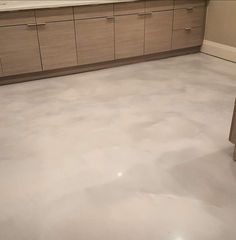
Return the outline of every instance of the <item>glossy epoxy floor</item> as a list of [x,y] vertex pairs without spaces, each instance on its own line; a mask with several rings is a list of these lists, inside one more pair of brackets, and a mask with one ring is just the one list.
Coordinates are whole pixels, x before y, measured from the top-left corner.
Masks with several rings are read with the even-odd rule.
[[0,87],[0,240],[164,240],[236,240],[236,164],[232,160],[233,146],[227,141],[236,90],[236,64],[201,54],[190,55],[70,76]]

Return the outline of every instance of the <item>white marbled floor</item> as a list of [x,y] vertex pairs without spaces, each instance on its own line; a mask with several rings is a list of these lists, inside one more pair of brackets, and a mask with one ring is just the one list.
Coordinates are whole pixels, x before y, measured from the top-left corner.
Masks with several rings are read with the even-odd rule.
[[223,240],[236,240],[236,163],[232,161],[233,146],[228,142],[228,137],[236,89],[236,64],[201,54],[185,56],[86,73],[0,87],[0,240]]

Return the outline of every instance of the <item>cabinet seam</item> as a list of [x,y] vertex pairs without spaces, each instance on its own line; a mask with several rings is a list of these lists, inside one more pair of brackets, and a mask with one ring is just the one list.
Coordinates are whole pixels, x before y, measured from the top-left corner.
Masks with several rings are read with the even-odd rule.
[[[143,55],[145,55],[146,51],[145,52],[146,48],[145,50],[146,42],[146,16],[144,16],[144,35],[143,50]],[[146,14],[147,10],[147,1],[145,1],[144,6],[144,11]]]
[[[40,60],[41,66],[42,71],[44,71],[42,59],[41,47],[40,43],[39,34],[38,26],[35,27],[36,30],[38,43],[39,49]],[[37,24],[36,16],[36,12],[34,9],[34,13],[35,21]]]
[[78,49],[78,44],[77,33],[76,22],[77,20],[75,18],[75,12],[74,14],[75,9],[73,7],[73,15],[74,29],[75,43],[76,50],[77,66],[79,64],[79,60]]
[[173,41],[174,27],[174,23],[175,9],[175,2],[172,4],[174,4],[172,12],[172,27],[171,42],[171,51],[173,48]]
[[116,60],[116,24],[115,9],[115,4],[113,4],[113,18],[114,16],[113,25],[113,30],[114,44],[114,60]]

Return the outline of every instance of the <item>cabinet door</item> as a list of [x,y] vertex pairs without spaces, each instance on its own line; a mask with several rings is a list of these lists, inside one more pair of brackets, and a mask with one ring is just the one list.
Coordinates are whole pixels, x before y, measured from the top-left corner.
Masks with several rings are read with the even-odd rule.
[[110,18],[98,18],[94,19],[76,20],[76,33],[78,57],[78,65],[97,63],[95,62],[103,62],[107,61],[114,60],[114,21],[112,17]]
[[149,54],[167,51],[171,50],[172,32],[173,15],[173,11],[162,11],[164,12],[160,12],[150,13],[150,14],[146,16],[145,27],[145,54]]
[[131,57],[140,56],[144,54],[144,18],[146,18],[142,15],[128,15],[124,16],[119,16],[115,17],[115,57],[116,59],[127,58]]
[[202,27],[198,27],[196,28],[188,28],[184,29],[176,30],[173,31],[172,45],[172,49],[176,49],[187,48],[192,47],[201,46],[203,41],[204,35],[204,30]]
[[77,65],[76,46],[75,36],[74,21],[65,21],[63,22],[59,22],[47,23],[44,25],[38,25],[38,31],[40,47],[42,60],[43,70],[48,70],[72,66]]
[[2,66],[4,76],[11,75],[41,71],[42,69],[41,65],[39,48],[36,27],[30,27],[26,25],[22,25],[20,26],[0,27],[0,55]]

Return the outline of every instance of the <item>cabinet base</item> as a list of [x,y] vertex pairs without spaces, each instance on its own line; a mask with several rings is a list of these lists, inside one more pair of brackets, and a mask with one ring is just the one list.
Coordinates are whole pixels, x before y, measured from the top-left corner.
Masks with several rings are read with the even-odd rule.
[[196,46],[198,47],[186,48],[187,49],[174,50],[166,52],[148,55],[125,59],[121,59],[107,62],[92,64],[88,65],[78,66],[61,69],[31,73],[24,74],[11,76],[1,77],[0,78],[0,85],[3,85],[23,82],[42,79],[61,76],[91,71],[97,70],[114,67],[125,65],[129,64],[142,62],[147,61],[156,60],[171,57],[189,54],[200,52],[200,46]]

